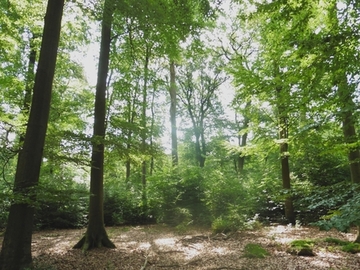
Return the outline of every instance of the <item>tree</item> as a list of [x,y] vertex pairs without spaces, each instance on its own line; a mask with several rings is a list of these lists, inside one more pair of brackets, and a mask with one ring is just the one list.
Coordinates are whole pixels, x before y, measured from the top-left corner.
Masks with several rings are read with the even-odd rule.
[[0,265],[2,270],[15,269],[22,269],[29,266],[32,262],[31,249],[31,238],[33,226],[33,222],[34,206],[36,198],[36,187],[38,183],[48,120],[50,108],[52,86],[55,69],[58,45],[60,36],[61,22],[63,12],[64,0],[49,0],[48,3],[46,13],[38,66],[36,74],[34,87],[33,96],[27,129],[25,135],[23,148],[19,154],[14,185],[14,200],[11,206],[6,231],[5,233],[0,256]]
[[81,248],[84,250],[88,250],[92,248],[97,248],[103,246],[110,248],[114,248],[115,246],[109,239],[104,226],[103,199],[104,194],[103,189],[104,148],[105,130],[106,104],[106,91],[111,39],[111,28],[115,4],[113,0],[105,0],[103,12],[101,34],[100,54],[96,89],[95,106],[93,135],[91,164],[89,220],[87,230],[84,236],[73,248]]
[[176,78],[175,69],[175,65],[174,61],[170,61],[170,85],[169,90],[171,103],[170,101],[170,113],[171,131],[171,135],[172,163],[175,167],[178,163],[178,149],[177,134],[176,115],[177,109],[176,107],[177,103]]
[[[179,96],[190,119],[192,126],[192,131],[195,137],[195,154],[197,163],[200,167],[204,167],[207,153],[206,145],[205,130],[207,126],[205,122],[209,118],[211,114],[214,114],[217,94],[216,92],[220,86],[226,79],[223,75],[221,70],[218,66],[214,68],[209,62],[207,66],[199,62],[202,58],[193,61],[193,63],[186,66],[183,76],[179,81],[179,85],[180,91]],[[198,77],[193,78],[195,73],[198,73]]]

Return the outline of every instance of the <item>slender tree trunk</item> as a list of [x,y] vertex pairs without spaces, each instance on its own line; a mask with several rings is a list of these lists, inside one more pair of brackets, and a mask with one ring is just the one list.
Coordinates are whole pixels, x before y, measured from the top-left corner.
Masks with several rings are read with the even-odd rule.
[[201,157],[200,166],[201,167],[203,168],[205,166],[206,156],[206,144],[204,132],[203,124],[201,124],[201,131],[200,135],[201,145],[201,154],[200,159]]
[[[146,46],[146,51],[144,67],[144,79],[143,92],[142,113],[142,118],[141,122],[142,126],[141,138],[142,142],[141,142],[143,154],[147,153],[146,152],[147,126],[146,120],[147,100],[147,90],[148,76],[149,66],[148,68],[150,57],[150,48],[148,44]],[[143,210],[147,212],[147,195],[146,191],[147,179],[147,162],[145,156],[142,162],[142,202]]]
[[197,131],[195,133],[195,149],[196,159],[199,165],[199,167],[203,168],[205,163],[205,159],[203,158],[201,146],[201,133]]
[[178,155],[177,136],[177,132],[176,115],[177,111],[176,107],[177,103],[176,90],[176,84],[175,80],[176,78],[174,61],[171,61],[170,64],[170,90],[169,88],[171,102],[170,106],[170,110],[171,132],[171,139],[172,153],[172,165],[174,166],[178,165]]
[[[132,136],[133,132],[130,127],[127,133],[127,142],[126,146],[128,158],[127,158],[125,166],[126,166],[126,182],[128,183],[130,179],[131,171],[131,162],[130,155],[132,140]],[[128,105],[128,123],[133,125],[136,114],[135,109],[135,105],[137,97],[136,94],[134,95],[132,102],[129,98]]]
[[155,104],[155,94],[157,90],[157,87],[155,82],[154,87],[154,89],[152,94],[151,109],[151,118],[150,137],[150,144],[151,154],[150,169],[149,174],[150,176],[153,174],[154,166],[154,158],[153,139],[154,135],[155,119],[155,108],[154,110]]
[[[279,137],[281,142],[280,145],[281,167],[281,171],[282,177],[283,187],[286,191],[290,193],[291,189],[291,184],[290,171],[289,162],[288,145],[287,141],[288,137],[288,126],[286,117],[280,117],[280,130]],[[289,223],[295,224],[295,217],[292,198],[291,194],[287,194],[285,200],[285,216]]]
[[89,218],[89,223],[85,235],[73,248],[81,248],[84,250],[88,250],[92,248],[104,247],[115,248],[115,246],[108,238],[104,225],[103,202],[103,178],[104,156],[105,121],[106,113],[106,85],[108,72],[111,36],[111,28],[114,4],[114,0],[105,0],[102,24],[101,37],[100,52],[95,102],[94,122],[92,151],[91,164],[90,195]]
[[39,61],[35,80],[33,97],[23,148],[18,158],[17,167],[14,184],[14,193],[16,200],[14,200],[10,208],[9,216],[0,256],[0,270],[16,270],[23,269],[30,266],[32,262],[31,249],[32,230],[33,226],[34,203],[36,199],[36,188],[39,178],[41,164],[49,114],[53,79],[55,70],[56,60],[60,34],[62,16],[63,12],[64,0],[49,0],[46,11],[44,28]]
[[[339,99],[342,104],[341,105],[343,113],[342,114],[342,124],[344,139],[346,144],[357,144],[358,138],[356,132],[355,124],[357,121],[356,117],[354,113],[356,106],[352,98],[354,90],[349,86],[347,81],[346,74],[343,74],[338,83],[338,91]],[[360,183],[360,152],[358,146],[350,146],[348,154],[348,158],[351,175],[351,179],[352,183]],[[360,226],[358,226],[358,233],[355,242],[360,244]]]
[[[339,101],[340,99],[342,110],[342,124],[344,139],[346,144],[355,144],[358,140],[356,132],[355,124],[357,121],[356,117],[353,112],[356,110],[356,106],[352,98],[354,90],[351,89],[351,86],[349,86],[346,78],[346,74],[342,74],[342,78],[339,78],[338,89]],[[348,160],[350,165],[351,179],[353,183],[360,183],[360,154],[359,147],[355,146],[351,146],[348,153]]]
[[[238,156],[237,161],[237,172],[241,174],[243,172],[245,161],[245,155],[242,155],[241,152]],[[246,132],[242,134],[244,135],[239,135],[238,138],[238,145],[241,147],[245,147],[247,142],[248,132]],[[247,116],[244,116],[244,119],[243,124],[241,128],[239,128],[239,133],[241,130],[242,129],[247,129],[249,124],[250,120]],[[245,109],[249,108],[251,104],[252,103],[248,102],[245,107]]]

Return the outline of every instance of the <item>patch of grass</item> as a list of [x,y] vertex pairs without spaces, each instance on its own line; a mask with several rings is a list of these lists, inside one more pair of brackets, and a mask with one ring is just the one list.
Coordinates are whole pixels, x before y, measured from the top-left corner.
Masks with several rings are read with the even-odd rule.
[[268,251],[264,249],[261,245],[257,244],[250,243],[245,246],[244,251],[245,252],[244,257],[249,258],[265,258],[265,257],[270,255]]
[[360,244],[358,243],[353,243],[351,242],[347,244],[342,247],[342,251],[354,254],[360,252]]
[[341,239],[334,238],[328,237],[330,238],[327,238],[323,241],[325,242],[337,245],[342,247],[341,249],[342,251],[354,254],[360,252],[360,244],[347,241],[339,240]]
[[315,256],[313,249],[315,241],[314,240],[306,239],[302,239],[298,240],[295,240],[291,242],[290,243],[290,249],[288,249],[288,252],[291,254],[299,256]]
[[341,246],[346,245],[350,242],[346,241],[345,241],[335,238],[329,237],[325,239],[324,238],[324,242],[332,244],[340,245]]

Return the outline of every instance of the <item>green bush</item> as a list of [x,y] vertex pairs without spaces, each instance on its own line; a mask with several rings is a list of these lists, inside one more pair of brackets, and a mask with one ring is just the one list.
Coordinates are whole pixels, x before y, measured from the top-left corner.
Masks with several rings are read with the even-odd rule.
[[[351,184],[341,185],[337,184],[336,187],[333,187],[334,193],[331,197],[324,197],[323,199],[319,199],[318,205],[326,205],[328,208],[327,214],[322,217],[322,220],[312,223],[312,225],[318,226],[322,229],[326,230],[330,230],[331,228],[335,228],[340,231],[346,232],[353,226],[360,226],[360,195],[359,191],[360,187],[359,185]],[[310,208],[315,208],[313,204]]]
[[126,188],[118,186],[116,187],[106,186],[104,194],[104,219],[105,225],[110,226],[122,225],[127,224],[145,224],[153,221],[153,220],[148,213],[145,213],[143,207],[141,207],[141,198],[140,194],[137,194],[130,190],[126,190]]
[[74,189],[62,190],[52,189],[48,187],[41,189],[38,195],[35,212],[35,226],[40,229],[49,228],[56,228],[60,229],[69,228],[78,228],[83,227],[87,224],[88,206],[88,193],[86,187],[79,185],[72,188]]

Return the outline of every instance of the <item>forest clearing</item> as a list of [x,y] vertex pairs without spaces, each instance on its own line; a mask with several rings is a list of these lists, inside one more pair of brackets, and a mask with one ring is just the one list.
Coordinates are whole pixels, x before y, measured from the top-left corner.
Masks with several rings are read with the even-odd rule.
[[[150,225],[148,226],[129,226],[108,228],[109,235],[117,249],[110,249],[102,248],[89,251],[85,253],[72,247],[86,230],[54,230],[34,232],[32,247],[36,269],[61,270],[85,269],[92,270],[102,269],[111,270],[122,269],[126,270],[165,269],[205,269],[209,270],[232,269],[250,270],[263,269],[283,270],[332,269],[354,270],[360,268],[360,254],[353,254],[343,251],[339,248],[323,241],[330,237],[352,242],[355,238],[357,233],[340,233],[334,230],[326,232],[311,227],[275,225],[254,230],[232,233],[228,235],[220,233],[214,234],[206,229],[190,228],[184,232],[164,225]],[[315,256],[297,256],[289,253],[290,242],[297,239],[311,239],[316,242],[314,249]],[[269,254],[261,258],[252,258],[246,255],[245,247],[248,243],[261,245]]]

